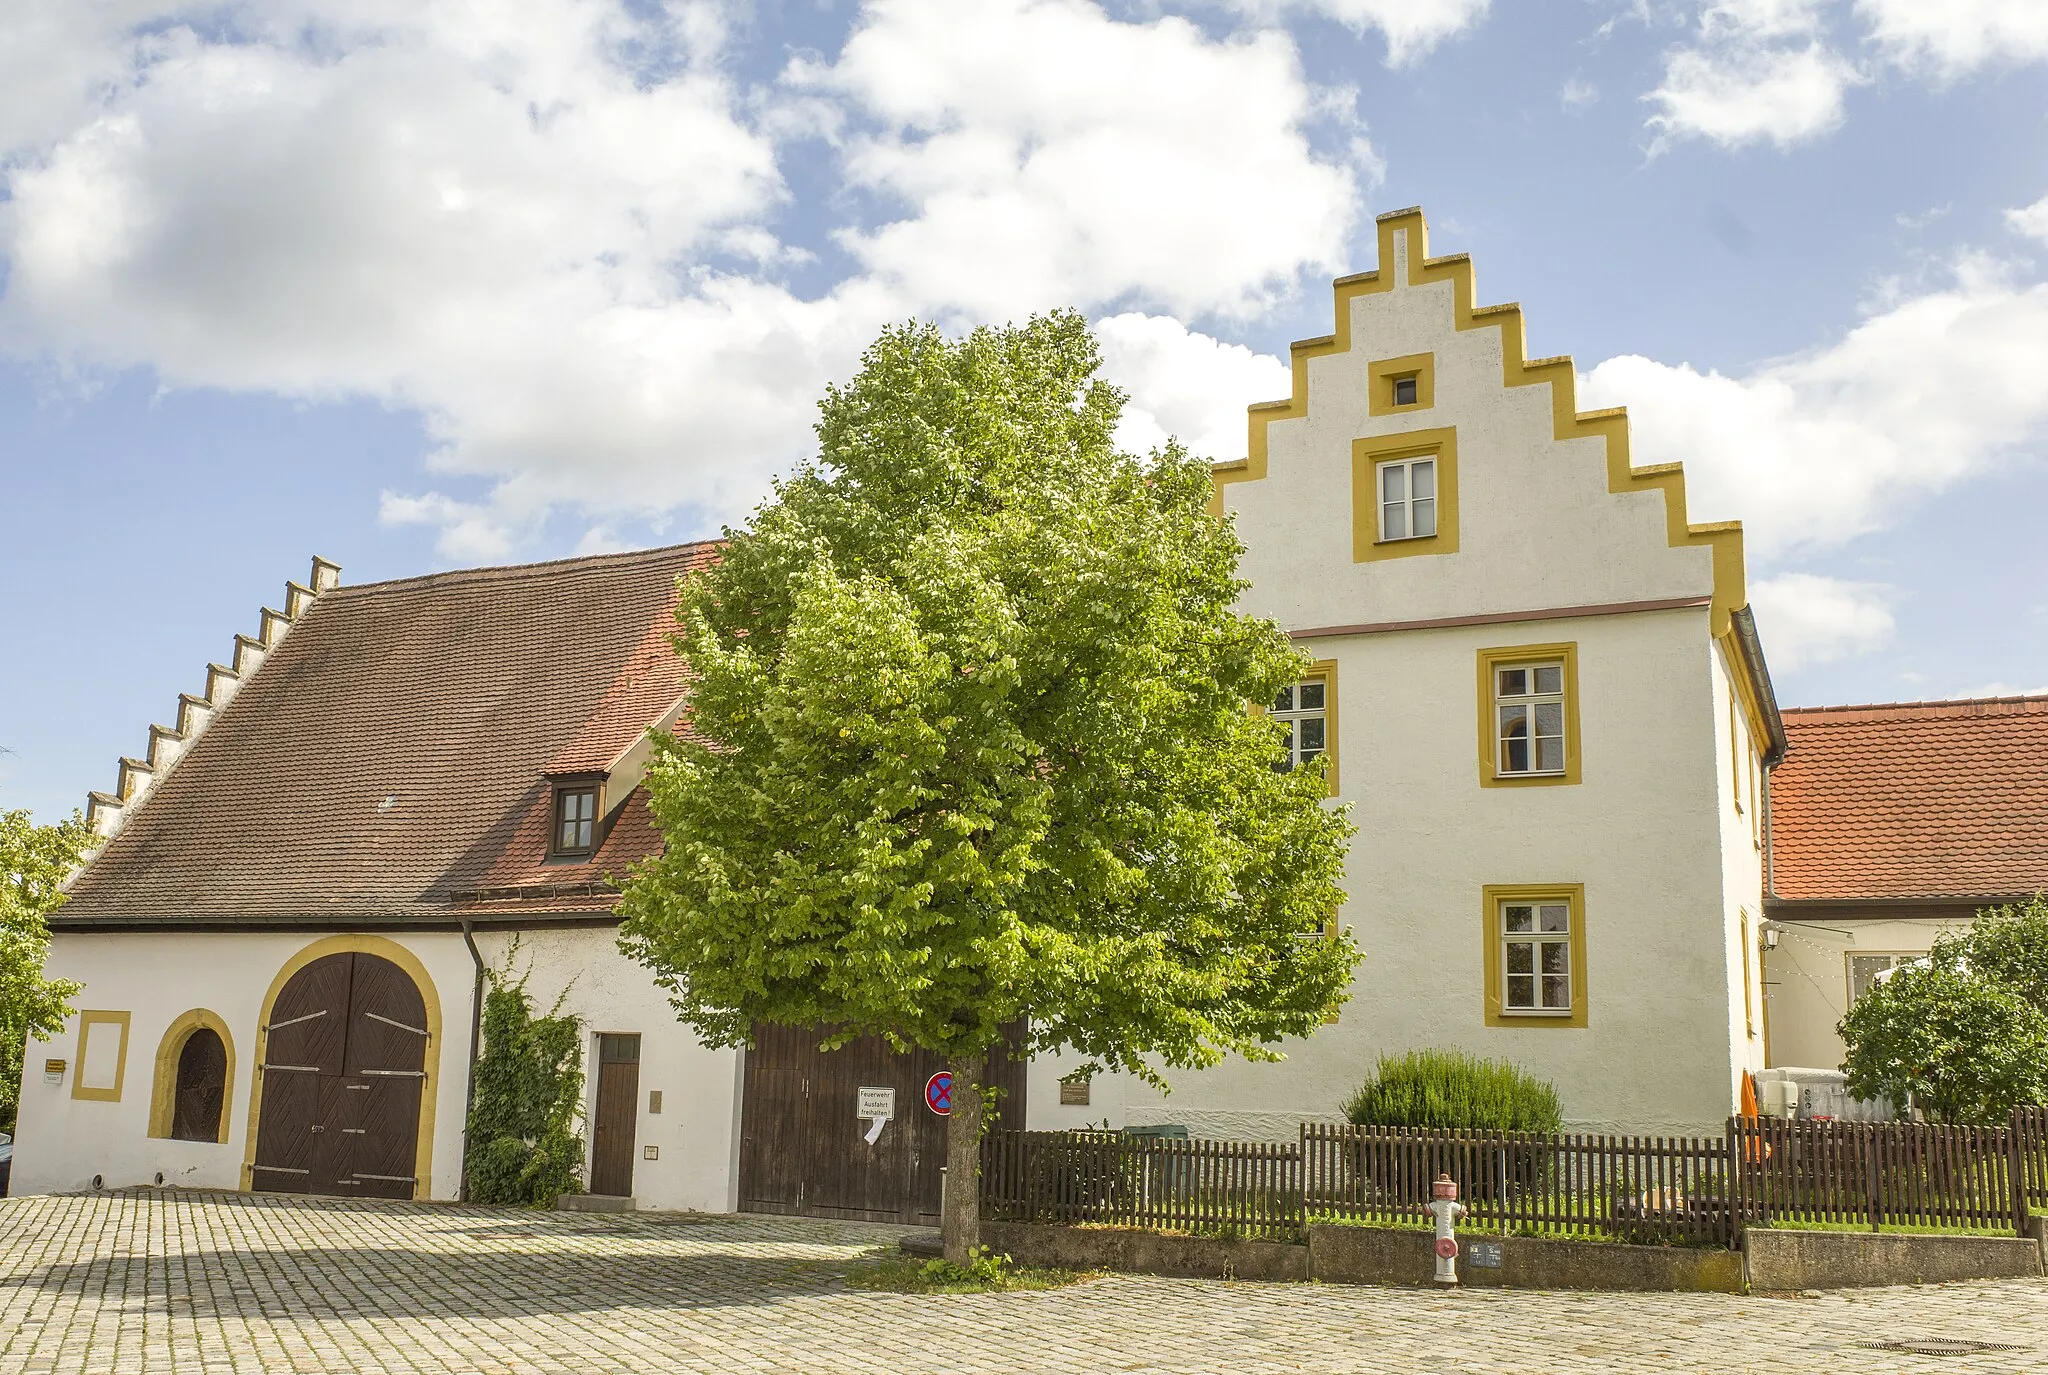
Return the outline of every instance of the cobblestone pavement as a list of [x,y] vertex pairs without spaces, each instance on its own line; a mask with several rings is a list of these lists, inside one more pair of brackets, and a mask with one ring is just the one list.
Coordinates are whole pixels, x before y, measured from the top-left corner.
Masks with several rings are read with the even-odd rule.
[[[2048,1370],[2048,1282],[2006,1281],[1853,1292],[1817,1299],[1414,1290],[1106,1277],[1052,1292],[911,1297],[848,1290],[838,1278],[863,1251],[893,1244],[902,1229],[797,1219],[527,1213],[510,1210],[142,1190],[0,1201],[0,1371],[60,1375],[282,1372],[490,1372],[494,1375],[623,1375],[627,1372],[1168,1372],[1987,1371]],[[2022,1351],[1942,1358],[1880,1353],[1860,1344],[1891,1337],[1949,1337],[2022,1344]]]

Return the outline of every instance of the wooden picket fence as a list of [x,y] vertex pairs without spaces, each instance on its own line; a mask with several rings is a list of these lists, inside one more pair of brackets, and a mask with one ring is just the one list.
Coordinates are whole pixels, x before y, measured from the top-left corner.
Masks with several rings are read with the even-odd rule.
[[1181,1140],[1109,1132],[992,1132],[984,1142],[982,1188],[984,1217],[1015,1222],[1110,1224],[1213,1235],[1290,1238],[1316,1219],[1419,1226],[1429,1219],[1430,1184],[1441,1174],[1457,1181],[1469,1230],[1666,1244],[1735,1245],[1746,1225],[2026,1231],[2030,1213],[2048,1211],[2048,1109],[2026,1109],[2001,1128],[1732,1118],[1721,1138],[1433,1131],[1305,1122],[1295,1143]]
[[984,1138],[982,1189],[984,1218],[1007,1221],[1069,1224],[1085,1222],[1246,1237],[1293,1237],[1303,1229],[1300,1149],[1296,1144],[1154,1138],[1110,1132],[997,1131]]

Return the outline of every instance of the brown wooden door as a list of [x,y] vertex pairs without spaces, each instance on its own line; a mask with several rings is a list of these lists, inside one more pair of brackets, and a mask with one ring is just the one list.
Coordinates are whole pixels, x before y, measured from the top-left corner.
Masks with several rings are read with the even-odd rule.
[[631,1196],[637,1131],[640,1036],[636,1034],[600,1034],[598,1080],[589,1189],[594,1195]]
[[[945,1068],[943,1057],[930,1052],[895,1053],[880,1037],[862,1038],[829,1053],[818,1050],[819,1030],[758,1025],[755,1046],[746,1053],[742,1099],[740,1197],[741,1210],[937,1225],[944,1167],[946,1119],[927,1108],[923,1090],[930,1075]],[[1002,1089],[1001,1119],[1021,1124],[1024,1112],[1024,1062],[1003,1053],[990,1058],[989,1081]],[[872,1145],[864,1139],[868,1123],[856,1116],[861,1087],[894,1088],[897,1114]]]
[[420,1188],[415,1166],[427,1035],[424,1000],[412,979],[393,963],[371,954],[343,953],[316,960],[294,975],[279,994],[266,1029],[260,1114],[253,1186],[262,1190],[412,1199]]

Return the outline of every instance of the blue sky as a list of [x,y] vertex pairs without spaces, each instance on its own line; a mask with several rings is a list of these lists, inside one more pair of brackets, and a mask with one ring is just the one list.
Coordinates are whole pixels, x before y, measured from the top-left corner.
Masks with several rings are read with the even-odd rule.
[[1283,393],[1286,342],[1329,330],[1329,277],[1373,265],[1372,216],[1421,203],[1436,252],[1471,252],[1484,299],[1525,304],[1532,352],[1574,355],[1586,404],[1628,404],[1638,462],[1685,461],[1696,519],[1743,518],[1765,647],[1788,705],[2048,689],[2048,7],[2029,0],[1218,0],[1129,5],[1073,0],[666,3],[648,0],[266,0],[265,4],[23,0],[0,27],[0,748],[0,804],[55,818],[101,787],[269,603],[321,553],[354,581],[697,537],[742,514],[806,449],[812,400],[884,322],[919,315],[957,327],[1068,303],[1098,319],[1109,371],[1132,393],[1131,441],[1175,433],[1220,458],[1241,452],[1244,403]]

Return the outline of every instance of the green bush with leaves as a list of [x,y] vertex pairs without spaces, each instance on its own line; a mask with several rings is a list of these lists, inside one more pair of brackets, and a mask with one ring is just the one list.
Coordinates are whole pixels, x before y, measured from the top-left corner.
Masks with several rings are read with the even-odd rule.
[[1935,944],[1933,954],[1950,959],[1973,974],[1991,979],[2008,987],[2048,1016],[2048,895],[2038,893],[2023,903],[1980,910],[1969,929],[1944,935]]
[[543,1015],[536,1015],[525,974],[511,975],[516,943],[503,970],[490,971],[482,1016],[482,1053],[477,1062],[475,1092],[470,1114],[466,1166],[468,1196],[473,1202],[551,1207],[562,1194],[582,1193],[583,1139],[579,1131],[584,1085],[581,1020],[561,1012],[562,997]]
[[1963,961],[1968,939],[1939,943],[1926,962],[1899,967],[1860,996],[1837,1028],[1848,1050],[1843,1065],[1850,1093],[1865,1099],[1889,1100],[1901,1114],[1911,1105],[1938,1122],[1992,1124],[2005,1122],[2014,1107],[2048,1102],[2048,1016],[2018,988],[1981,972],[1980,966]]
[[1562,1127],[1561,1105],[1554,1087],[1504,1061],[1484,1059],[1451,1049],[1420,1049],[1381,1058],[1374,1075],[1343,1105],[1347,1119],[1357,1125],[1554,1133]]
[[50,939],[45,918],[65,900],[59,886],[80,861],[94,837],[79,813],[56,825],[36,825],[27,809],[0,810],[0,1130],[13,1131],[27,1041],[55,1036],[72,1010],[67,1001],[81,990],[76,982],[44,977]]

